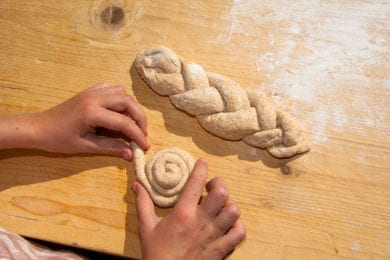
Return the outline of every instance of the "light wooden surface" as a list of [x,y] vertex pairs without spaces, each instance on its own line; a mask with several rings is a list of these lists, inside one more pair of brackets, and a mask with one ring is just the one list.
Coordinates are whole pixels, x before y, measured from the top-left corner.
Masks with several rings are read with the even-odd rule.
[[[205,156],[209,162],[209,177],[222,176],[228,183],[232,196],[242,208],[242,217],[248,232],[247,240],[232,254],[231,259],[326,258],[352,258],[385,259],[390,257],[390,5],[387,1],[226,1],[12,1],[0,1],[0,114],[21,113],[48,109],[89,86],[101,81],[124,85],[143,107],[148,116],[151,152],[173,145],[186,149],[196,157]],[[67,156],[27,150],[0,151],[0,226],[27,236],[92,249],[136,257],[140,254],[133,194],[129,188],[134,179],[133,165],[119,158],[100,156]],[[207,70],[229,76],[246,89],[258,88],[274,97],[278,105],[298,118],[312,143],[312,152],[298,158],[283,160],[274,159],[265,151],[249,147],[242,142],[231,142],[212,136],[201,128],[195,119],[175,109],[168,99],[157,95],[143,83],[131,66],[138,51],[155,45],[166,45],[182,57],[197,62]],[[100,14],[111,3],[124,9],[123,20],[118,12],[112,20],[114,24],[105,24]]]

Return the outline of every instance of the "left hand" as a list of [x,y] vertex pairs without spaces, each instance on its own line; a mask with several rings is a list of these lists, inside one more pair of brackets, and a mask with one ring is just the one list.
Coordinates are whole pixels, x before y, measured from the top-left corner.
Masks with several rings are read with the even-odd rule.
[[131,96],[127,95],[125,90],[122,86],[111,87],[107,84],[103,83],[89,88],[49,110],[36,114],[35,119],[35,123],[36,129],[35,134],[38,140],[38,148],[44,150],[52,152],[69,153],[95,153],[108,154],[116,156],[120,156],[128,160],[132,160],[132,151],[129,145],[122,140],[110,137],[97,135],[96,128],[104,128],[116,132],[120,132],[130,139],[135,141],[142,149],[146,150],[150,146],[146,139],[147,131],[147,124],[146,117],[141,108]]

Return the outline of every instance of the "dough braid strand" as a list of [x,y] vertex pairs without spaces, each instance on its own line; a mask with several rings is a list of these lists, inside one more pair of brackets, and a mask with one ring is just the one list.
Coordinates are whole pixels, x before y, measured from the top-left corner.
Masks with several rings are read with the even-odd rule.
[[293,116],[275,106],[273,100],[259,91],[246,91],[229,78],[219,74],[206,72],[198,64],[181,59],[169,48],[158,46],[139,53],[135,61],[135,67],[145,82],[158,94],[169,97],[174,106],[196,117],[203,128],[215,135],[228,140],[242,140],[251,146],[268,150],[270,154],[278,158],[285,158],[309,151],[310,147],[303,132]]

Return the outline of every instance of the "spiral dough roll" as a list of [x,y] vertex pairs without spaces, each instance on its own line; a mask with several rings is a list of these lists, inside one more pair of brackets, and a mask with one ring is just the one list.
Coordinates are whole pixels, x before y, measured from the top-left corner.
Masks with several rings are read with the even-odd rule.
[[191,173],[195,163],[194,158],[187,152],[179,148],[173,147],[163,149],[152,155],[145,164],[144,152],[139,146],[132,141],[133,159],[138,182],[139,180],[147,190],[157,206],[164,207],[170,207],[175,204],[183,188]]

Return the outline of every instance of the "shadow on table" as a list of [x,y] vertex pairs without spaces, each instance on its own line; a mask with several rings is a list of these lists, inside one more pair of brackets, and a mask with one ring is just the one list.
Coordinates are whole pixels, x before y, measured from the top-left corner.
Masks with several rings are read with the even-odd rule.
[[[72,155],[56,154],[37,150],[11,149],[0,150],[0,192],[14,187],[46,182],[68,177],[75,174],[88,170],[102,168],[110,166],[115,166],[124,169],[128,165],[133,166],[122,159],[115,157],[94,155],[92,154],[82,154]],[[88,259],[125,259],[124,257],[111,255],[90,250],[77,248],[45,241],[40,241],[30,237],[29,241],[38,242],[54,250],[68,250],[80,255]],[[128,212],[133,212],[130,206]],[[134,255],[133,251],[130,255]],[[126,220],[126,223],[131,222]],[[138,223],[134,222],[135,226]]]
[[46,182],[66,177],[88,170],[101,168],[114,165],[123,168],[126,166],[118,166],[118,158],[116,157],[102,156],[90,154],[86,154],[68,155],[51,153],[37,150],[23,149],[7,149],[5,150],[0,150],[0,191],[16,186]]

